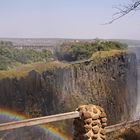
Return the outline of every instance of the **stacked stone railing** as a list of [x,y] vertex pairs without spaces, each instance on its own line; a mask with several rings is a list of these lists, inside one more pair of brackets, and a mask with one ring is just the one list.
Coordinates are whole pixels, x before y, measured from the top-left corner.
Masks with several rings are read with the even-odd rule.
[[[119,132],[121,129],[134,127],[135,126],[140,125],[140,121],[139,119],[134,121],[125,122],[118,124],[110,126],[107,126],[107,120],[106,115],[103,108],[93,105],[82,105],[75,110],[77,111],[72,112],[54,115],[36,118],[23,120],[21,121],[17,121],[0,124],[0,131],[10,130],[13,129],[28,126],[38,125],[52,122],[64,120],[69,119],[74,119],[73,123],[74,125],[73,140],[106,140],[106,135],[108,140],[112,140],[112,138],[115,140],[111,135],[112,132]],[[108,136],[109,134],[111,137],[110,139]]]
[[80,117],[75,119],[74,122],[74,139],[72,140],[105,140],[106,138],[106,133],[105,128],[107,125],[107,120],[106,115],[104,111],[101,107],[93,105],[83,105],[78,108],[77,111],[79,111],[80,115]]
[[38,125],[41,124],[53,122],[63,120],[70,119],[74,119],[74,135],[73,140],[93,140],[91,139],[98,140],[105,140],[105,129],[107,118],[106,120],[106,115],[104,111],[101,107],[93,105],[82,105],[84,106],[80,106],[76,111],[72,112],[55,115],[48,116],[44,117],[29,119],[24,120],[0,124],[0,131],[3,131],[18,128],[28,126]]

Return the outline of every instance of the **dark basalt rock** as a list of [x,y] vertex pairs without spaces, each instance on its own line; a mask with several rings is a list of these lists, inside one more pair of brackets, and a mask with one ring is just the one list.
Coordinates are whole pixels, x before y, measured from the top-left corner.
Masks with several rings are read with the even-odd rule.
[[131,118],[133,113],[136,109],[137,93],[137,80],[136,59],[135,55],[130,53],[124,53],[117,56],[105,58],[98,63],[92,60],[88,61],[88,63],[83,62],[69,65],[63,68],[57,68],[54,70],[46,70],[41,74],[35,71],[31,71],[27,76],[19,79],[13,78],[0,79],[0,106],[3,107],[9,108],[18,112],[21,112],[32,117],[44,116],[45,115],[53,114],[75,110],[80,104],[85,104],[89,103],[99,105],[104,108],[109,120],[108,123],[113,124]]

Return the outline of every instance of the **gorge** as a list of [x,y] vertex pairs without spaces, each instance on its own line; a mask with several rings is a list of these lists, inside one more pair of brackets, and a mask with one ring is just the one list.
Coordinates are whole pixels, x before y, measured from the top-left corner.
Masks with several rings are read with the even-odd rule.
[[[101,51],[96,53],[89,59],[81,61],[77,61],[69,63],[60,61],[42,62],[37,62],[30,67],[28,63],[23,67],[5,71],[0,71],[0,92],[1,96],[0,101],[0,107],[2,111],[2,109],[14,111],[27,116],[28,117],[36,117],[71,111],[74,111],[79,105],[84,104],[90,104],[88,103],[99,105],[104,108],[107,114],[108,118],[108,125],[115,124],[124,121],[133,119],[136,110],[137,104],[138,91],[137,74],[137,64],[136,55],[132,52],[120,50],[112,50],[110,51]],[[53,125],[60,126],[61,131],[65,129],[64,133],[72,134],[72,121],[66,121],[68,122],[63,122]],[[26,137],[27,138],[30,140],[30,138]],[[56,138],[57,140],[60,138]],[[41,135],[42,133],[38,134]]]

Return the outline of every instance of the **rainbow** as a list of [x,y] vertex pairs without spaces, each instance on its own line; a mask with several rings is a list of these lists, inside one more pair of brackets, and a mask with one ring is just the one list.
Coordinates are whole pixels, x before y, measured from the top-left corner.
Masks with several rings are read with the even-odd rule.
[[[57,137],[61,140],[72,140],[72,138],[68,135],[61,131],[57,128],[52,125],[48,124],[44,125],[39,125],[38,127],[42,129],[47,133],[50,132],[48,133],[53,134],[51,135]],[[28,119],[30,118],[26,116],[26,115],[9,110],[11,109],[0,108],[0,116],[9,118],[11,120],[21,120]]]

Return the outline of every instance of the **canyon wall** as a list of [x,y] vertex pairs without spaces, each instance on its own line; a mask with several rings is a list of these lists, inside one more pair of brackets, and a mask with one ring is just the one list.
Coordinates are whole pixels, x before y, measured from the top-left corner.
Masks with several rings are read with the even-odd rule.
[[78,106],[82,104],[86,104],[90,103],[102,106],[106,111],[108,116],[109,124],[113,124],[127,119],[131,119],[132,115],[136,109],[137,93],[137,79],[136,60],[136,56],[132,53],[121,52],[122,53],[107,57],[95,59],[91,59],[86,61],[73,63],[74,64],[65,64],[64,68],[58,66],[56,69],[50,69],[46,70],[40,73],[34,70],[30,71],[27,76],[19,78],[8,78],[8,76],[0,80],[0,107],[5,108],[9,108],[18,112],[34,117],[41,116],[63,112],[71,111],[75,110]]

